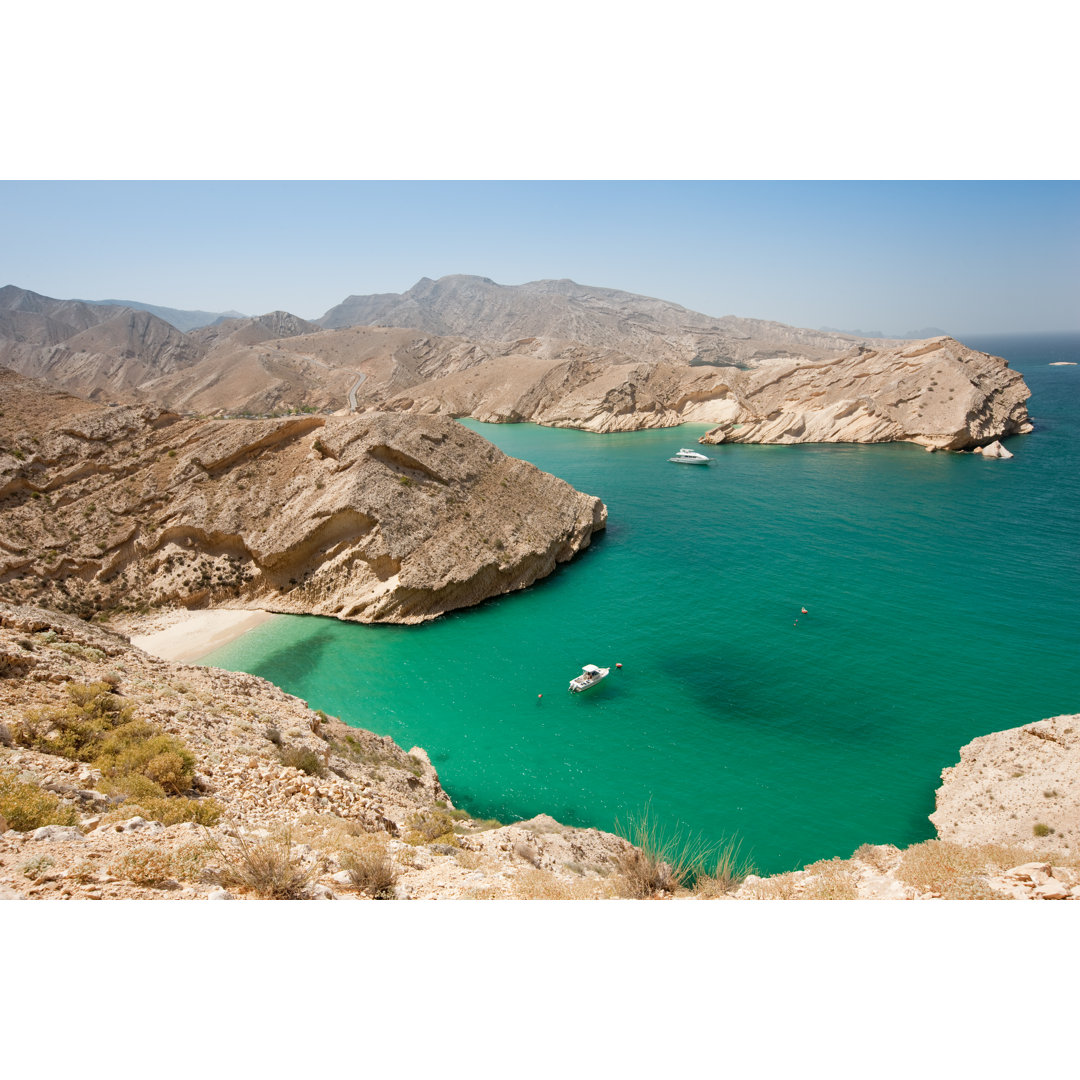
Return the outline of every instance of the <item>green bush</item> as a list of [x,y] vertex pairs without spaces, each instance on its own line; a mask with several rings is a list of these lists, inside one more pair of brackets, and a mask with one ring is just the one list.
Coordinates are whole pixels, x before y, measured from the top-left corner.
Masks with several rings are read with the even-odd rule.
[[1051,831],[1047,825],[1043,823],[1036,823],[1033,827],[1033,834],[1037,837],[1046,837]]
[[179,794],[191,788],[194,781],[195,757],[181,741],[144,721],[134,720],[107,734],[93,762],[106,778],[114,780],[121,777],[140,776],[158,785],[163,793]]
[[62,802],[58,796],[41,788],[36,783],[20,781],[16,773],[9,771],[0,771],[0,814],[7,822],[9,828],[19,833],[50,825],[70,826],[78,824],[78,814],[75,807]]
[[282,747],[280,751],[280,758],[283,764],[297,769],[307,774],[322,777],[326,775],[325,767],[317,754],[312,750],[306,747]]

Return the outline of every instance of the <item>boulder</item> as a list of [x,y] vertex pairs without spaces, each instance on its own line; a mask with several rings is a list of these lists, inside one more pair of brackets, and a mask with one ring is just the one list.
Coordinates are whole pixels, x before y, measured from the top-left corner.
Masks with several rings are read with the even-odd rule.
[[84,834],[76,826],[61,826],[53,825],[43,827],[33,830],[30,838],[35,841],[55,842],[60,841],[85,840]]
[[984,457],[989,458],[1008,459],[1015,456],[1003,446],[999,441],[996,440],[981,449],[981,452]]

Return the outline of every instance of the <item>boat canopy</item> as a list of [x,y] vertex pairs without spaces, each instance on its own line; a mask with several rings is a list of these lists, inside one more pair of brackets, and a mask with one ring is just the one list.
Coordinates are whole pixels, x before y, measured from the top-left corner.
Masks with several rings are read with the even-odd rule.
[[590,664],[583,666],[583,672],[591,674],[599,672],[601,670],[597,666]]

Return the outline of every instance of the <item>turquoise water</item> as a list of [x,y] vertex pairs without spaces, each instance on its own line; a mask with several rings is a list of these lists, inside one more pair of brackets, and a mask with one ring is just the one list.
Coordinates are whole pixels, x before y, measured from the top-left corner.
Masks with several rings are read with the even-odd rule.
[[[607,502],[610,526],[582,556],[536,587],[418,627],[364,627],[316,617],[280,617],[203,660],[262,675],[328,713],[428,751],[455,803],[508,822],[546,811],[565,823],[606,828],[647,806],[657,821],[714,839],[736,836],[761,870],[774,873],[833,855],[847,856],[862,842],[908,844],[934,835],[928,819],[941,771],[974,736],[1080,708],[1080,367],[1049,367],[1052,359],[1080,360],[1080,336],[970,339],[968,343],[1009,358],[1031,386],[1036,434],[1009,439],[1012,461],[929,453],[912,446],[715,446],[708,468],[675,466],[665,459],[680,446],[691,446],[704,427],[600,436],[524,425],[467,424],[511,455],[526,459]],[[624,665],[593,691],[570,696],[566,683],[587,663]]]

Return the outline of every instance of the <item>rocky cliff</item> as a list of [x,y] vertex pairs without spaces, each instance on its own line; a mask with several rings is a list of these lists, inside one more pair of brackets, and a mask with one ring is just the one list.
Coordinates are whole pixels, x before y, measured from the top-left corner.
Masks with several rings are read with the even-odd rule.
[[444,418],[373,414],[357,417],[203,421],[183,418],[155,407],[101,408],[0,371],[0,597],[30,600],[85,614],[122,605],[257,606],[270,610],[317,613],[361,621],[418,622],[531,584],[586,547],[607,518],[604,504],[527,464],[507,457],[480,437]]
[[777,443],[910,441],[930,449],[959,450],[985,445],[1002,436],[1032,431],[1025,404],[1030,394],[1021,376],[1003,360],[971,349],[948,337],[891,348],[860,347],[837,359],[815,363],[778,363],[746,373],[731,372],[727,416],[701,442]]

